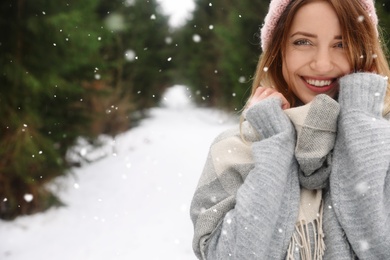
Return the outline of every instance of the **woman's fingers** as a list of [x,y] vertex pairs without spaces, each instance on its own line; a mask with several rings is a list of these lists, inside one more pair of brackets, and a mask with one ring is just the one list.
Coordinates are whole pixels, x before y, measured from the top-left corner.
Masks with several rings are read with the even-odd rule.
[[272,88],[260,87],[258,87],[255,92],[253,96],[251,98],[249,102],[248,108],[261,101],[269,97],[276,97],[282,100],[282,110],[290,108],[290,105],[286,98],[279,92]]
[[249,106],[247,107],[250,107],[259,102],[267,97],[270,92],[271,94],[270,88],[260,87],[258,87],[255,92],[253,96],[251,98],[249,102]]

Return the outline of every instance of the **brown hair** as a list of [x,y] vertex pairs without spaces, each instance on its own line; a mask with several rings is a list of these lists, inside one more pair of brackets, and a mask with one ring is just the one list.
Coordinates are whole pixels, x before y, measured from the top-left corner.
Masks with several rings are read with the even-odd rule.
[[[353,0],[322,0],[329,2],[334,9],[339,19],[342,32],[344,46],[346,46],[348,59],[354,71],[374,72],[383,75],[390,76],[390,69],[385,54],[386,49],[378,27],[379,35],[375,26],[359,1]],[[287,38],[294,17],[299,8],[306,4],[317,0],[292,0],[281,15],[280,19],[275,28],[270,40],[271,43],[266,51],[261,54],[256,71],[252,86],[251,98],[257,87],[261,85],[274,88],[285,96],[293,108],[300,101],[294,94],[284,79],[282,72],[282,64],[283,54],[287,45]],[[388,84],[383,114],[390,113],[390,84]]]

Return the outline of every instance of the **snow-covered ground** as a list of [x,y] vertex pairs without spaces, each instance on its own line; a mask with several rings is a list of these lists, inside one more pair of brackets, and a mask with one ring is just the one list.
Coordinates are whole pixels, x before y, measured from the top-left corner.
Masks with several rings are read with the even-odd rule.
[[36,215],[20,217],[10,222],[0,221],[0,259],[5,260],[101,260],[115,259],[138,260],[195,260],[191,246],[193,231],[189,215],[190,202],[205,161],[210,143],[218,133],[232,126],[237,119],[217,110],[194,107],[188,98],[189,94],[183,86],[174,86],[165,93],[161,107],[152,109],[150,117],[142,121],[140,125],[112,140],[106,139],[106,145],[99,149],[92,151],[82,147],[79,154],[96,158],[106,154],[104,158],[93,163],[72,170],[73,174],[55,180],[53,187],[67,206],[53,209]]

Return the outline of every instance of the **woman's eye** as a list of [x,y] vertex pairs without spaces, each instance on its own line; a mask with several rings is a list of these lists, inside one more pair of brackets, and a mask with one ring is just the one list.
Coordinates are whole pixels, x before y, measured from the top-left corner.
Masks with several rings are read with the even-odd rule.
[[308,40],[304,39],[300,39],[295,41],[294,40],[293,44],[298,46],[305,45],[311,45],[311,42]]
[[334,47],[339,48],[344,48],[343,42],[339,42],[335,44]]

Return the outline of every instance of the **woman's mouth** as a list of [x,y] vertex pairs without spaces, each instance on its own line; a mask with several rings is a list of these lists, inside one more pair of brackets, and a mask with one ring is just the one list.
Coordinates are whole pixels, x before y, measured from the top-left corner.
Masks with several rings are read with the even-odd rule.
[[337,82],[336,78],[322,79],[306,78],[302,77],[303,80],[307,88],[308,88],[312,91],[318,93],[323,93],[327,92],[336,86]]
[[305,81],[308,83],[316,87],[322,87],[330,85],[333,82],[330,80],[319,80],[309,79]]

